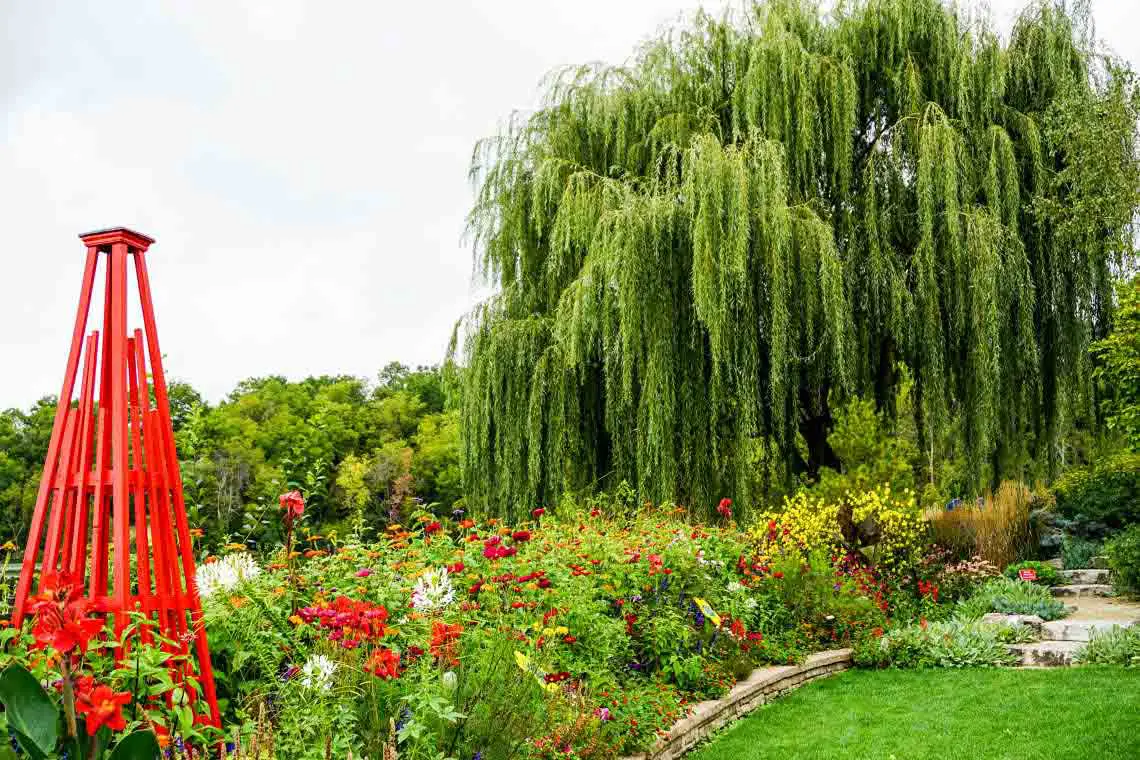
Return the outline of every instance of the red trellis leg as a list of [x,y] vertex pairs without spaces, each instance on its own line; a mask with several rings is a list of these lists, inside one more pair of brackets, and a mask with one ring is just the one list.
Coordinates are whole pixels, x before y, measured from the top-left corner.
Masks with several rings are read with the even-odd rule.
[[172,583],[174,565],[171,553],[167,551],[165,538],[170,532],[170,522],[165,499],[160,498],[160,489],[164,488],[164,480],[160,473],[160,459],[156,450],[158,437],[153,413],[149,410],[149,399],[144,383],[143,396],[148,399],[143,409],[143,439],[148,467],[150,471],[149,496],[148,500],[150,523],[154,528],[153,548],[155,561],[155,585],[160,607],[159,614],[160,631],[169,638],[178,638],[183,631],[177,627],[178,616],[175,611],[175,594]]
[[12,619],[14,624],[23,618],[32,581],[47,510],[51,482],[55,473],[63,429],[74,386],[92,293],[98,256],[97,246],[88,246],[85,266],[69,354],[52,430],[27,541],[20,578],[17,584]]
[[131,609],[129,523],[129,495],[127,484],[129,472],[127,425],[126,360],[126,262],[128,246],[126,242],[116,242],[111,245],[109,266],[112,276],[112,336],[110,361],[111,385],[112,485],[112,526],[114,546],[114,594],[116,635],[121,634],[126,625],[126,613]]
[[90,598],[99,600],[102,604],[107,604],[108,587],[107,582],[108,562],[107,523],[109,516],[108,501],[110,484],[108,478],[111,473],[111,437],[110,420],[113,413],[111,407],[110,356],[112,309],[112,268],[109,264],[106,268],[100,378],[98,421],[98,445],[96,459],[96,483],[93,500],[92,570],[89,591]]
[[65,418],[62,446],[59,465],[56,469],[50,500],[51,512],[44,549],[39,588],[43,590],[45,578],[56,572],[63,528],[63,519],[66,504],[65,491],[67,472],[71,459],[71,447],[75,434],[77,411],[69,408]]
[[86,553],[89,511],[89,489],[93,451],[92,443],[95,432],[95,416],[89,411],[93,409],[93,397],[95,384],[96,356],[99,334],[95,332],[88,337],[86,345],[86,358],[83,383],[86,388],[86,402],[82,391],[79,407],[83,415],[82,442],[80,457],[80,470],[77,486],[77,512],[72,531],[70,556],[73,560],[67,570],[81,587],[84,583],[87,563]]
[[[95,354],[92,335],[86,339],[77,415],[77,426],[76,437],[72,445],[73,466],[68,468],[67,479],[67,513],[64,520],[61,572],[70,576],[75,576],[72,558],[75,548],[74,536],[85,516],[86,493],[85,488],[85,476],[90,466],[87,462],[91,415],[88,411],[92,406],[93,381],[91,376],[94,368]],[[83,579],[75,577],[75,581],[81,585]]]
[[[143,451],[141,444],[141,414],[138,375],[145,372],[145,367],[140,367],[136,360],[136,342],[139,333],[136,329],[135,337],[127,339],[126,357],[127,361],[129,398],[129,420],[131,455],[131,480],[132,490],[135,546],[138,572],[137,601],[143,613],[149,618],[153,610],[153,598],[151,587],[150,553],[146,515],[144,480],[145,476]],[[144,625],[140,632],[143,642],[150,643],[152,639],[149,627]]]
[[135,257],[135,271],[140,294],[141,309],[154,382],[157,409],[163,422],[160,432],[163,445],[164,473],[168,480],[174,501],[174,512],[187,594],[202,687],[211,711],[211,717],[215,725],[220,727],[215,686],[209,654],[207,639],[195,577],[195,565],[182,489],[181,479],[170,417],[169,404],[148,276],[143,252],[139,251]]

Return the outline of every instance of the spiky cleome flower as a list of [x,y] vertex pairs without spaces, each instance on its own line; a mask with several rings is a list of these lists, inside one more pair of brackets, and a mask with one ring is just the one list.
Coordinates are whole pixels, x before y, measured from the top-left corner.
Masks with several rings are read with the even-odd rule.
[[225,556],[212,563],[200,565],[196,570],[195,577],[200,597],[207,598],[219,591],[229,591],[246,581],[255,578],[261,574],[261,569],[250,555],[241,553],[234,553]]
[[333,678],[337,668],[337,663],[325,655],[317,654],[310,656],[303,666],[301,683],[304,687],[326,691],[331,687]]
[[431,611],[441,609],[449,605],[454,599],[454,590],[445,567],[438,570],[428,570],[418,579],[412,593],[412,604],[415,609],[422,611]]

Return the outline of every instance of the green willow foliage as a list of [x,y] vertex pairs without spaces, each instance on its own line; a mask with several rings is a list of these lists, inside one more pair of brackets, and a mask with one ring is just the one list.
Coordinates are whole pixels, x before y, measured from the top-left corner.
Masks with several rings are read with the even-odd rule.
[[478,194],[469,220],[481,273],[498,288],[462,325],[466,370],[463,418],[467,493],[473,503],[507,512],[528,509],[568,491],[627,480],[644,498],[711,504],[724,494],[746,501],[798,471],[829,463],[825,439],[833,400],[857,393],[889,407],[902,363],[915,379],[915,424],[931,459],[956,446],[978,482],[1030,461],[1049,463],[1058,438],[1090,409],[1087,346],[1107,329],[1113,276],[1132,256],[1130,222],[1137,197],[1136,100],[1130,71],[1091,46],[1083,16],[1047,2],[1028,8],[1004,45],[984,19],[967,17],[936,0],[861,0],[824,16],[813,3],[778,0],[756,4],[746,18],[698,18],[644,47],[626,67],[582,66],[552,76],[544,107],[477,146],[472,171]]

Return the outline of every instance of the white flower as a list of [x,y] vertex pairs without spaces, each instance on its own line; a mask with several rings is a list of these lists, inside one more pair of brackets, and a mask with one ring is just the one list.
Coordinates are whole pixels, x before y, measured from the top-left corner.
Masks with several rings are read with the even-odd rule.
[[412,593],[412,604],[415,609],[423,611],[430,611],[444,608],[454,600],[454,591],[445,567],[437,571],[428,570],[418,579]]
[[250,555],[242,553],[234,553],[225,556],[212,563],[199,565],[196,570],[195,578],[200,597],[207,598],[219,591],[229,591],[243,582],[254,578],[261,574],[261,569]]
[[318,654],[310,656],[302,668],[302,676],[301,683],[304,687],[318,689],[327,691],[332,686],[332,679],[337,667],[336,663],[324,655]]
[[457,685],[457,674],[453,671],[448,670],[442,676],[443,686],[449,690],[454,690]]
[[738,593],[745,590],[745,587],[737,581],[732,581],[727,584],[726,590],[731,593]]

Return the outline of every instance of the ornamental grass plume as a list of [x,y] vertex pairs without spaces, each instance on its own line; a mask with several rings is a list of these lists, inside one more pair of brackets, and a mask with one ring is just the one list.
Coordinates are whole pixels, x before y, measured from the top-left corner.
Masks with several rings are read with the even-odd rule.
[[933,510],[927,512],[935,542],[965,556],[978,556],[998,567],[1002,568],[1028,554],[1034,543],[1034,532],[1030,520],[1030,511],[1035,496],[1024,483],[1003,480],[996,492],[987,492],[980,503],[961,505],[952,510]]

